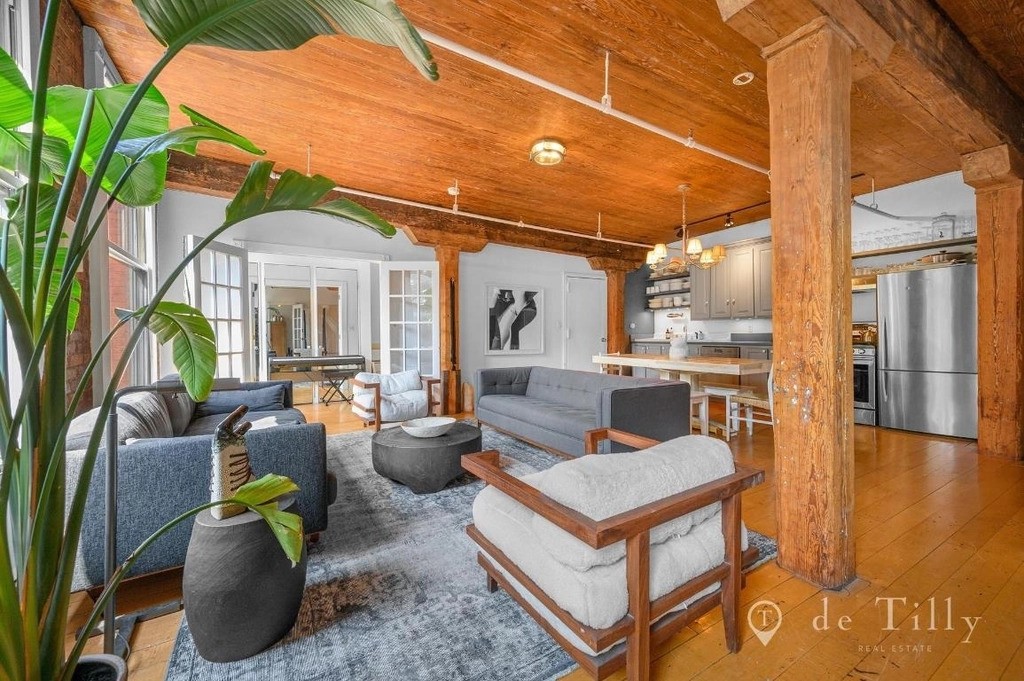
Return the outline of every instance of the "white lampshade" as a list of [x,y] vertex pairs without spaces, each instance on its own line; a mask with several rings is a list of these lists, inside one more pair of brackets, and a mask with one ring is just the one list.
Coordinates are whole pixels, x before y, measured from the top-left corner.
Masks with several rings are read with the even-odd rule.
[[704,250],[701,242],[699,238],[692,238],[687,241],[685,252],[689,256],[700,256]]
[[655,254],[655,260],[661,260],[667,257],[667,248],[666,244],[662,243],[657,243],[654,247],[652,252]]

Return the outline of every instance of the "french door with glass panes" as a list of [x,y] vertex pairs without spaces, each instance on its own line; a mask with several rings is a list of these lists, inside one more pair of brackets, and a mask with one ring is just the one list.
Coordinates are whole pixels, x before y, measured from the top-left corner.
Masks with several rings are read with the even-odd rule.
[[418,370],[421,375],[439,375],[439,341],[438,312],[438,264],[434,262],[382,262],[381,267],[380,285],[381,293],[381,373],[392,373],[413,369]]
[[[220,378],[236,378],[247,380],[251,377],[250,356],[248,347],[249,310],[247,253],[244,249],[213,241],[202,251],[185,272],[185,301],[202,311],[213,327],[215,333],[218,359],[216,376]],[[192,235],[185,237],[186,252],[190,252],[203,238]]]

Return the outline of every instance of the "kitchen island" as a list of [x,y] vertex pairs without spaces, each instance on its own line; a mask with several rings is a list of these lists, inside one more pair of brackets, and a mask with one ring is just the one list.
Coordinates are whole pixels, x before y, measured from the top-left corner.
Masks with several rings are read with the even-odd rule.
[[656,370],[662,379],[687,381],[695,391],[700,389],[698,375],[703,374],[713,374],[733,376],[767,375],[771,370],[772,362],[767,360],[704,356],[689,357],[678,359],[672,359],[666,355],[613,354],[609,355],[594,355],[591,360],[607,371],[611,367],[638,367]]

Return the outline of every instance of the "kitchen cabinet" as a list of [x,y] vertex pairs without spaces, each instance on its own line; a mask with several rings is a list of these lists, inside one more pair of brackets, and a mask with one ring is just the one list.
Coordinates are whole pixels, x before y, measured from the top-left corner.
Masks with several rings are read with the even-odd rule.
[[734,318],[750,318],[755,316],[754,273],[754,246],[743,246],[727,249],[726,261],[729,265],[729,281],[731,301],[730,316]]
[[754,317],[754,253],[752,244],[726,248],[726,260],[711,269],[711,319],[748,318]]
[[726,260],[718,265],[713,267],[709,270],[711,287],[710,319],[726,319],[731,318],[731,294],[730,259],[728,254]]
[[691,305],[690,310],[691,320],[707,320],[711,318],[711,270],[706,270],[691,266],[690,273],[691,291],[690,295]]
[[754,245],[753,250],[754,284],[754,316],[764,318],[771,318],[772,312],[772,244],[768,242]]

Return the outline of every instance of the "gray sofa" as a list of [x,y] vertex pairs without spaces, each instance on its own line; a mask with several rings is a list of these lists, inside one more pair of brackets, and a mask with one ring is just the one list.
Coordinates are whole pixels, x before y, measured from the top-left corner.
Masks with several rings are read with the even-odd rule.
[[[476,377],[476,416],[479,421],[531,443],[564,454],[579,456],[584,452],[584,432],[601,427],[615,428],[662,441],[689,434],[690,385],[684,382],[644,379],[543,367],[519,367],[478,370]],[[617,444],[613,451],[627,449]]]
[[[207,402],[196,404],[184,394],[138,393],[126,396],[118,403],[118,528],[117,557],[118,563],[164,523],[210,499],[212,432],[231,410],[245,402],[251,409],[245,418],[254,424],[246,436],[252,466],[258,477],[271,472],[291,478],[300,488],[295,500],[307,534],[326,530],[328,506],[336,494],[336,483],[326,466],[326,434],[323,424],[307,424],[302,413],[293,407],[291,381],[242,383],[239,390],[213,392]],[[103,584],[105,451],[101,451],[92,475],[74,578],[76,590]],[[140,575],[183,565],[192,527],[191,520],[182,522],[152,545],[138,561],[130,574]],[[94,410],[76,419],[68,434],[68,495],[69,501],[80,474],[86,440],[96,416]]]

